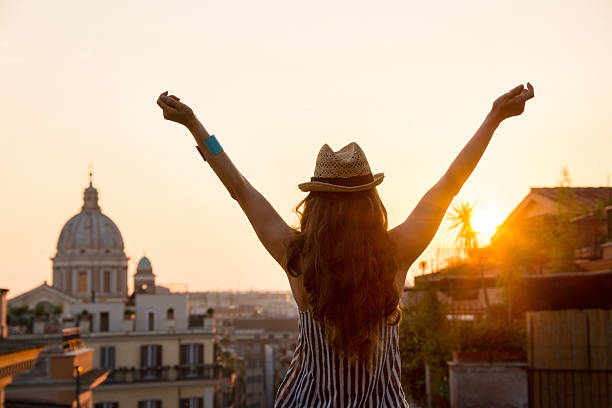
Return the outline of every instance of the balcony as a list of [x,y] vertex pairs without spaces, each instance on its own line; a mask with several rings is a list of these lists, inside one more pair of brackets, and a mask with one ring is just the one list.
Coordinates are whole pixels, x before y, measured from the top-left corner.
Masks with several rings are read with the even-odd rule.
[[579,248],[574,251],[574,257],[577,259],[584,259],[591,260],[598,259],[602,257],[602,248],[598,246],[589,246],[585,247]]
[[219,365],[207,365],[201,364],[191,365],[185,364],[183,365],[148,367],[120,367],[112,371],[103,385],[134,383],[157,382],[164,382],[194,380],[215,380],[219,378]]
[[209,365],[199,364],[195,365],[183,364],[177,366],[177,379],[192,379],[196,378],[211,379],[218,378],[219,372],[218,365]]

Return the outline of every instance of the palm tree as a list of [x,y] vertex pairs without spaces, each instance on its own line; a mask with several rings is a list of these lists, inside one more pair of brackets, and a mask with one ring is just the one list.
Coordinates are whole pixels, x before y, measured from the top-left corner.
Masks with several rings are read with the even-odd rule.
[[489,319],[491,315],[491,310],[485,283],[482,261],[482,254],[478,247],[477,232],[473,229],[471,221],[475,204],[471,205],[467,202],[462,202],[453,205],[451,212],[447,217],[453,223],[448,229],[458,229],[456,240],[459,250],[469,256],[476,252],[479,266],[481,286],[484,295],[487,312]]
[[466,255],[469,255],[470,251],[478,247],[477,233],[473,228],[471,222],[474,206],[462,201],[462,202],[454,204],[450,213],[447,217],[453,223],[448,229],[452,229],[458,228],[458,231],[456,241],[458,249]]

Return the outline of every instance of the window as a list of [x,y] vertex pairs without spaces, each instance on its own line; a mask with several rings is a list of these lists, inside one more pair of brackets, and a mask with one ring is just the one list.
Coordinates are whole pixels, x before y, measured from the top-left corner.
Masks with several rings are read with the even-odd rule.
[[113,370],[115,367],[115,346],[104,346],[100,348],[101,361],[100,362],[100,367],[107,370]]
[[146,368],[160,366],[162,363],[162,345],[157,345],[152,344],[148,345],[141,345],[141,367]]
[[141,366],[140,373],[142,380],[152,380],[161,379],[164,374],[164,370],[162,370],[162,345],[141,345]]
[[147,400],[142,400],[138,401],[138,408],[162,408],[162,403],[160,399],[149,399]]
[[103,402],[99,402],[95,403],[94,408],[119,408],[119,403],[117,402],[105,401]]
[[203,344],[199,343],[189,343],[187,344],[181,344],[180,349],[180,364],[182,367],[180,374],[183,377],[195,377],[203,375],[203,367],[201,366],[203,363]]
[[147,329],[149,331],[154,331],[155,329],[155,313],[153,312],[148,312]]
[[100,332],[108,332],[109,330],[109,312],[101,312],[100,315]]
[[180,398],[179,403],[179,408],[204,408],[203,398],[201,397],[190,397],[188,398]]
[[85,271],[80,271],[78,274],[78,283],[79,293],[83,294],[88,292],[87,291],[87,272]]
[[104,271],[103,274],[103,292],[106,293],[110,293],[111,291],[111,275],[110,271]]

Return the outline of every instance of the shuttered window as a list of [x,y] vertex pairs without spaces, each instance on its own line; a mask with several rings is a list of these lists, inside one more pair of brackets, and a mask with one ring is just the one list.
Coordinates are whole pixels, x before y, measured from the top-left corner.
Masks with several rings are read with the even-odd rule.
[[100,359],[100,367],[107,370],[113,370],[115,367],[115,346],[104,346],[100,348],[101,361]]
[[204,348],[202,343],[187,343],[185,344],[181,344],[180,349],[180,354],[179,359],[181,367],[182,366],[180,374],[183,377],[192,377],[201,376],[203,372],[203,358]]
[[189,398],[181,398],[179,401],[179,408],[204,408],[203,398],[201,397],[191,397]]
[[162,401],[159,399],[149,399],[147,400],[142,400],[138,401],[138,408],[162,408]]
[[203,343],[186,343],[181,345],[180,364],[203,364]]
[[141,345],[141,368],[157,367],[162,365],[162,345]]
[[114,402],[107,401],[103,402],[99,402],[95,403],[94,408],[119,408],[119,404],[118,402]]

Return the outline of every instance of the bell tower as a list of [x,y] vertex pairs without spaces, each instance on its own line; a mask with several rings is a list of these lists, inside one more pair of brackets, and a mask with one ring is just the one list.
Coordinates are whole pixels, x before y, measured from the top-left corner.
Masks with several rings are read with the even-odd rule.
[[152,267],[149,259],[144,255],[140,260],[137,267],[137,271],[134,277],[134,293],[139,294],[155,294],[155,276],[152,271]]

